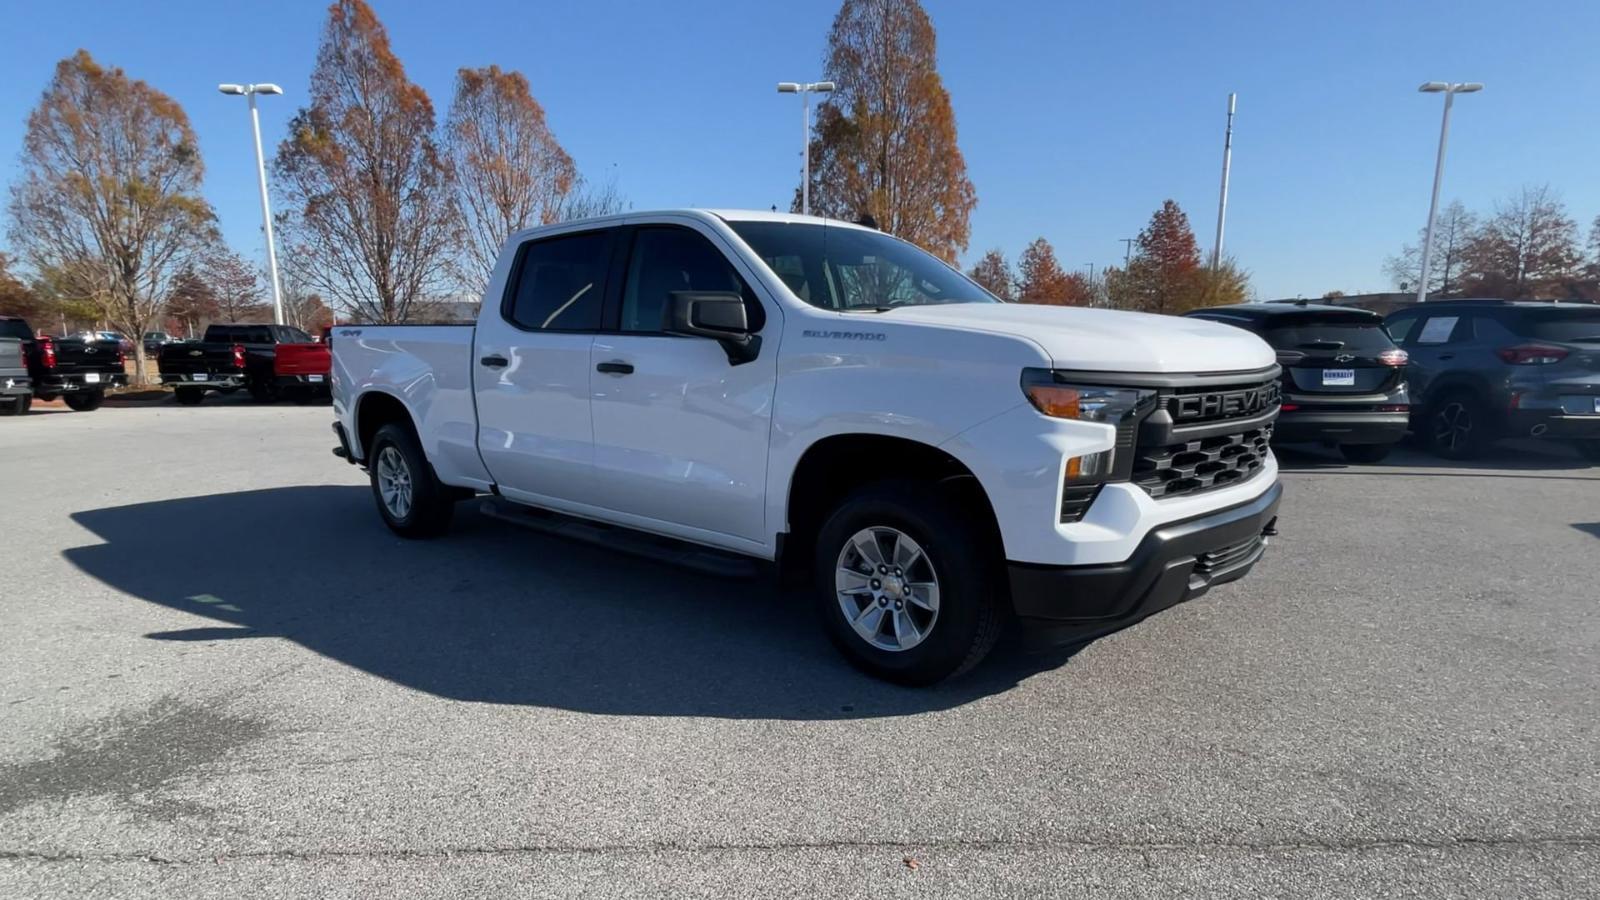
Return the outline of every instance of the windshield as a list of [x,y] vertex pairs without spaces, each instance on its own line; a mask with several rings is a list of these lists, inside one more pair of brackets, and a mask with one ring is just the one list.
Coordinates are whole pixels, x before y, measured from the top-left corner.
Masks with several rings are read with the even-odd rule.
[[1552,309],[1523,311],[1516,319],[1513,330],[1521,336],[1541,340],[1581,343],[1600,343],[1600,308],[1591,308],[1585,309],[1563,310]]
[[801,300],[824,309],[844,311],[882,311],[903,306],[960,303],[995,303],[1000,301],[942,261],[906,242],[875,231],[818,224],[736,220],[728,224]]

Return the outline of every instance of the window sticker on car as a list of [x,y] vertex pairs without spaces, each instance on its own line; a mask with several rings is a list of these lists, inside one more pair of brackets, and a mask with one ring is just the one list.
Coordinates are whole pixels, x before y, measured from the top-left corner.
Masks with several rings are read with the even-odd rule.
[[1458,321],[1458,317],[1431,317],[1424,326],[1418,338],[1418,344],[1437,344],[1447,342]]

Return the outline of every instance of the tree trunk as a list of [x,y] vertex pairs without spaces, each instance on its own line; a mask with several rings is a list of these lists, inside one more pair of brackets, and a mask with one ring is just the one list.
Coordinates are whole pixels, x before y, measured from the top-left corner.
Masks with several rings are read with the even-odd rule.
[[135,371],[131,378],[131,385],[143,387],[147,384],[145,362],[145,351],[142,333],[134,337],[130,337],[133,343],[135,366]]

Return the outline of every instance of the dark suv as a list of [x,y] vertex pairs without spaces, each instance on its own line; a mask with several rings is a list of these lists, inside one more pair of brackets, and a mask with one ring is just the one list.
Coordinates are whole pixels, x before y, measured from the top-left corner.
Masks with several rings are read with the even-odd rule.
[[1410,353],[1408,372],[1416,404],[1415,431],[1438,455],[1458,459],[1474,457],[1496,438],[1514,436],[1569,440],[1590,459],[1600,460],[1600,305],[1493,300],[1432,301],[1394,312],[1385,321],[1390,334]]
[[1225,323],[1252,331],[1272,346],[1283,369],[1281,411],[1272,435],[1275,443],[1314,442],[1337,445],[1341,453],[1352,462],[1377,463],[1405,436],[1409,424],[1410,402],[1404,370],[1407,354],[1395,346],[1384,329],[1381,315],[1362,309],[1299,302],[1225,306],[1193,311],[1187,316]]

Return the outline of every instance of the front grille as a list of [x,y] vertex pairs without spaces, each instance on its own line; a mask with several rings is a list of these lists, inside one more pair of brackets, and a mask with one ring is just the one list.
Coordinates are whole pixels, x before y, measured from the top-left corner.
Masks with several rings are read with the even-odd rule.
[[1242,482],[1261,470],[1266,461],[1272,430],[1271,423],[1241,432],[1194,439],[1158,446],[1140,447],[1134,460],[1132,481],[1157,499],[1201,492]]
[[1213,551],[1199,554],[1194,567],[1194,573],[1209,580],[1212,576],[1226,572],[1250,558],[1263,545],[1264,539],[1260,534],[1254,534],[1242,541]]

